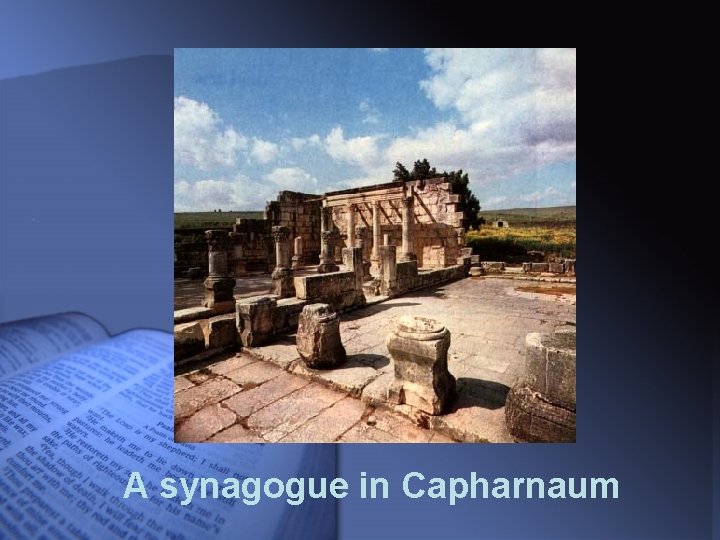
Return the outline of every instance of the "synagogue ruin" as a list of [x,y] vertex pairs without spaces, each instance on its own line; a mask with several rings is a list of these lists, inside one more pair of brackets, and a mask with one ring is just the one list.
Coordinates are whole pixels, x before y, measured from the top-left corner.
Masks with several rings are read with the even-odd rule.
[[[503,261],[481,261],[465,243],[465,216],[459,209],[460,197],[445,177],[374,185],[316,195],[284,191],[266,206],[264,219],[238,219],[231,229],[175,230],[175,275],[189,282],[202,276],[202,300],[175,311],[176,439],[184,442],[313,441],[379,440],[376,427],[407,419],[420,439],[440,441],[574,441],[574,339],[564,337],[574,331],[574,302],[522,323],[514,311],[508,323],[511,329],[547,330],[550,337],[528,337],[527,353],[514,333],[483,326],[482,302],[466,308],[464,302],[476,294],[509,295],[513,306],[529,302],[531,293],[510,291],[501,279],[517,279],[575,283],[575,259],[528,262],[511,269]],[[332,423],[317,420],[340,406],[339,417],[357,420],[338,433],[326,433]],[[441,303],[446,291],[457,291],[455,304]],[[311,412],[317,400],[332,404]],[[276,404],[287,400],[284,411],[273,412]],[[490,374],[482,378],[465,376],[473,373]],[[562,342],[562,355],[552,347]],[[541,368],[551,366],[540,381]],[[542,345],[543,361],[535,360]],[[492,320],[506,320],[491,312]]]

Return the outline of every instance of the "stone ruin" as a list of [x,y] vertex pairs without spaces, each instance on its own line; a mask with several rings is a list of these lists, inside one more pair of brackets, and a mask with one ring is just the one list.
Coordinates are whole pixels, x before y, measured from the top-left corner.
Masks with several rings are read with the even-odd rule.
[[[390,183],[315,196],[285,192],[267,206],[265,220],[238,220],[232,230],[215,229],[204,232],[208,274],[204,282],[205,295],[202,306],[175,312],[175,365],[225,350],[263,346],[297,328],[296,348],[308,369],[334,369],[347,360],[340,336],[340,314],[366,305],[370,296],[386,298],[470,276],[506,272],[505,262],[481,261],[465,244],[462,212],[456,211],[459,198],[443,178],[422,182]],[[560,332],[552,335],[530,334],[527,338],[527,377],[509,392],[505,411],[508,430],[517,441],[569,441],[575,439],[575,334]],[[394,363],[393,377],[386,392],[387,401],[429,415],[442,415],[456,396],[456,382],[446,366],[451,333],[439,322],[424,317],[403,318],[385,341]],[[236,300],[233,295],[235,278],[257,271],[272,271],[272,286],[268,293]],[[523,272],[575,273],[575,259],[545,263],[525,263]]]
[[519,442],[574,442],[576,421],[576,335],[574,327],[559,330],[551,334],[535,333],[528,334],[526,338],[526,375],[508,393],[505,410],[507,427],[511,434]]
[[[282,191],[275,201],[267,203],[263,219],[237,219],[235,225],[226,229],[230,234],[227,262],[229,275],[242,278],[249,272],[270,272],[278,265],[274,227],[286,227],[288,238],[286,251],[287,267],[294,270],[319,263],[321,273],[337,271],[343,248],[362,247],[362,261],[368,261],[373,269],[380,269],[379,249],[384,235],[388,235],[389,244],[399,246],[398,261],[417,260],[420,268],[436,269],[455,265],[464,243],[463,213],[457,209],[461,195],[454,193],[452,185],[442,177],[423,181],[393,182],[317,195]],[[203,229],[176,229],[174,257],[176,277],[187,275],[190,269],[206,269],[209,263]]]
[[317,369],[329,369],[337,367],[346,360],[346,351],[342,344],[340,334],[340,319],[337,313],[333,312],[328,304],[318,304],[305,305],[300,315],[296,339],[296,347],[307,367]]
[[440,323],[430,318],[404,316],[395,330],[387,335],[386,344],[394,363],[394,378],[388,390],[388,401],[397,404],[405,404],[431,415],[440,415],[455,396],[456,386],[455,378],[449,373],[447,365],[447,354],[451,340],[450,332]]
[[[322,197],[285,192],[266,207],[266,220],[238,220],[232,231],[219,229],[205,231],[209,275],[205,282],[205,299],[202,307],[180,310],[175,313],[175,324],[199,324],[207,337],[206,348],[240,346],[251,347],[265,344],[297,327],[304,307],[320,302],[337,314],[366,305],[366,294],[391,297],[467,276],[470,268],[469,248],[464,248],[463,213],[456,210],[459,198],[443,178],[421,182],[393,183],[330,193]],[[244,275],[259,268],[273,268],[270,293],[237,300],[233,297],[234,275]],[[199,331],[187,327],[182,333],[188,343],[178,348],[175,362],[182,362],[198,349]],[[234,315],[236,328],[235,339],[231,339],[225,327]],[[272,263],[262,263],[264,247],[272,248]]]

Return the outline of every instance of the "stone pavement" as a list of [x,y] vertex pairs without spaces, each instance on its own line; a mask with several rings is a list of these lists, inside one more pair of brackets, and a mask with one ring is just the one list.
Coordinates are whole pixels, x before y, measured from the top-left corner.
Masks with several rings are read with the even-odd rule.
[[[475,442],[511,442],[504,420],[504,403],[509,388],[523,372],[525,334],[532,332],[549,332],[568,323],[575,324],[575,298],[573,294],[560,295],[518,291],[525,283],[513,280],[490,278],[470,278],[409,294],[342,315],[341,334],[349,359],[342,368],[329,371],[310,370],[300,361],[292,334],[268,346],[246,349],[238,355],[176,377],[176,441],[298,442],[448,442],[452,440]],[[446,414],[434,417],[414,414],[407,406],[387,407],[385,393],[392,378],[392,363],[384,343],[387,334],[404,314],[427,316],[441,321],[452,333],[447,366],[457,380],[458,398]],[[535,287],[548,288],[558,285],[538,283]],[[574,289],[574,285],[563,283],[563,287]]]

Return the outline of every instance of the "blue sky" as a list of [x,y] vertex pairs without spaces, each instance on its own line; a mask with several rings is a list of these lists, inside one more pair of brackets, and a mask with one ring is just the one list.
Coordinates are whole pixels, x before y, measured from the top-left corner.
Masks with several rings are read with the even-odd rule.
[[259,210],[282,189],[316,193],[390,181],[397,160],[410,169],[415,160],[426,158],[441,171],[462,169],[470,174],[471,188],[485,209],[576,204],[576,52],[572,49],[175,49],[175,210]]

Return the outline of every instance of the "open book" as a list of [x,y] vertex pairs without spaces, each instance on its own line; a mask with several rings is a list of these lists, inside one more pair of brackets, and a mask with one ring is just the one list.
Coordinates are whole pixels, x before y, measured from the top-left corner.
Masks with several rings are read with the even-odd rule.
[[[162,478],[218,477],[253,477],[334,476],[334,455],[332,447],[313,445],[206,444],[177,444],[173,442],[173,335],[155,330],[133,330],[110,338],[100,323],[78,312],[0,324],[0,538],[157,538],[238,537],[255,538],[288,537],[299,532],[298,526],[313,528],[307,534],[318,539],[335,530],[333,500],[309,501],[301,506],[290,506],[282,499],[264,499],[254,507],[235,500],[194,497],[190,504],[181,504],[183,497],[162,498],[160,484]],[[131,473],[140,472],[148,498],[136,493],[124,498]]]

